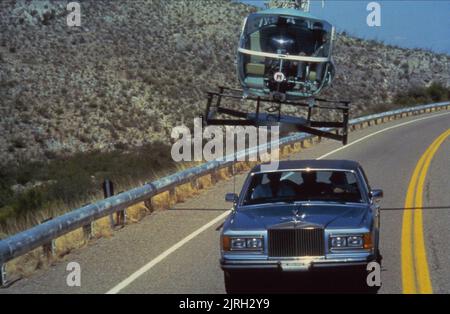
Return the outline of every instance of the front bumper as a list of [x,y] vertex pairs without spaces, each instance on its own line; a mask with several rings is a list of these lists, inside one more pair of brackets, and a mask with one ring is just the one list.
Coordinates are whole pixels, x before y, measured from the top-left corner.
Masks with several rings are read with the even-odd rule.
[[372,256],[366,256],[368,257],[352,258],[322,259],[304,260],[305,259],[295,260],[251,260],[221,259],[220,262],[222,270],[226,271],[237,270],[268,270],[288,272],[290,271],[301,272],[323,269],[325,269],[355,267],[364,267],[370,262],[376,259]]

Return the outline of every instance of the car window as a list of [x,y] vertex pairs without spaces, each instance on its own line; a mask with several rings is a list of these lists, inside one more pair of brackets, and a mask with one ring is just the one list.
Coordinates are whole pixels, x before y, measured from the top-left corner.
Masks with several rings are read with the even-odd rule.
[[328,171],[298,171],[293,171],[260,173],[252,175],[248,190],[245,195],[244,204],[255,204],[277,202],[318,201],[349,202],[355,202],[360,203],[364,202],[360,190],[356,176],[352,171]]

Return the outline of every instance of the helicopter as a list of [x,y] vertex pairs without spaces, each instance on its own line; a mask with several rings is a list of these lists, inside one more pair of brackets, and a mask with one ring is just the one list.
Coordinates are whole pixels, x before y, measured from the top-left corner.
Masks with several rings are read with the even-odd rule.
[[[324,19],[317,18],[309,12],[310,0],[278,0],[270,3],[266,9],[251,14],[245,18],[238,45],[236,60],[237,74],[242,90],[223,87],[219,87],[219,92],[208,92],[208,101],[204,119],[206,125],[250,125],[257,126],[278,125],[289,132],[298,131],[341,141],[345,145],[347,144],[350,101],[339,101],[316,98],[320,93],[332,83],[336,71],[332,56],[334,42],[336,38],[335,27]],[[253,112],[244,111],[240,108],[223,106],[223,99],[238,99],[257,102]],[[332,111],[339,110],[342,114],[342,121],[320,121],[312,118],[319,111]],[[282,109],[288,106],[307,110],[303,115],[285,114]],[[334,133],[333,129],[343,130]]]

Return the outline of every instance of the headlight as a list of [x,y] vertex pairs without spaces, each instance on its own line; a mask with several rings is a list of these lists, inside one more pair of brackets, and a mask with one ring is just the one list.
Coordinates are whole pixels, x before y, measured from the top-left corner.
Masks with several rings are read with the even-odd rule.
[[364,242],[362,236],[351,236],[347,238],[347,243],[349,247],[362,247]]
[[237,237],[223,236],[222,241],[222,247],[224,251],[263,251],[263,237]]
[[330,245],[331,249],[370,249],[373,247],[372,240],[372,236],[370,232],[365,234],[355,235],[336,235],[330,236]]
[[347,238],[345,237],[338,236],[334,236],[332,237],[331,238],[331,247],[336,248],[348,247],[347,246]]

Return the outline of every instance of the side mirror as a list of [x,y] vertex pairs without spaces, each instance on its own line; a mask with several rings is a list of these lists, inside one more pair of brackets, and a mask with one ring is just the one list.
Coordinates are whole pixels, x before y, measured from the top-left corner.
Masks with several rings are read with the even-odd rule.
[[227,193],[225,197],[225,201],[228,202],[236,203],[238,199],[238,198],[237,194],[233,193]]
[[370,191],[370,197],[374,199],[378,199],[383,198],[384,195],[383,190],[379,189],[375,189]]

